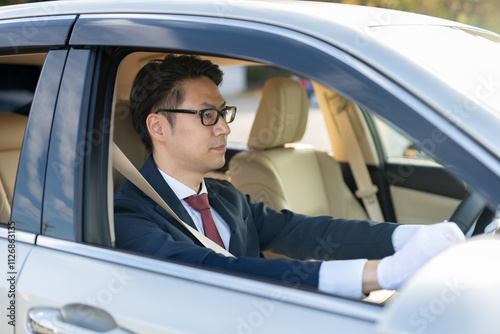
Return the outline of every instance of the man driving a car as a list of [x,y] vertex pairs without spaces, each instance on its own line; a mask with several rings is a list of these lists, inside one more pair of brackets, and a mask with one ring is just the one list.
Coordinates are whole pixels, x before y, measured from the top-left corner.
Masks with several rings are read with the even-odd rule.
[[[366,296],[371,291],[381,289],[397,289],[410,276],[431,258],[446,249],[466,239],[456,224],[446,222],[424,226],[409,226],[392,223],[379,223],[366,220],[348,220],[325,216],[311,217],[286,210],[276,211],[240,192],[228,181],[206,178],[206,174],[224,166],[227,139],[231,131],[229,125],[236,116],[237,108],[227,104],[218,89],[224,75],[217,65],[195,56],[183,55],[168,55],[165,59],[152,61],[142,68],[136,77],[131,93],[130,104],[135,128],[144,144],[152,153],[139,171],[161,197],[184,222],[233,255],[226,256],[205,247],[176,219],[130,181],[124,182],[114,194],[116,247],[132,251],[169,259],[282,282],[286,284],[316,289],[323,292],[355,298]],[[274,251],[290,258],[268,259],[260,257],[261,251]],[[320,240],[329,240],[328,252],[318,252],[324,245]],[[319,259],[314,257],[319,253],[328,255]]]

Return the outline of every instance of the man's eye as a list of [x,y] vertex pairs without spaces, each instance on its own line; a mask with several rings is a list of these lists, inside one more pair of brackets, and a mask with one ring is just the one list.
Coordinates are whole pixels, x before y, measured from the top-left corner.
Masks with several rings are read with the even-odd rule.
[[217,112],[214,110],[208,110],[204,112],[203,117],[206,119],[213,119],[215,116]]

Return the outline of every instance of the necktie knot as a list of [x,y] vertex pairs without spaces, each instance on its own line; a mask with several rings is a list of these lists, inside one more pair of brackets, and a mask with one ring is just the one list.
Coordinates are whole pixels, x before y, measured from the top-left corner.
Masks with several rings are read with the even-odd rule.
[[203,192],[203,194],[191,196],[185,198],[185,201],[194,209],[199,212],[210,208],[207,194]]

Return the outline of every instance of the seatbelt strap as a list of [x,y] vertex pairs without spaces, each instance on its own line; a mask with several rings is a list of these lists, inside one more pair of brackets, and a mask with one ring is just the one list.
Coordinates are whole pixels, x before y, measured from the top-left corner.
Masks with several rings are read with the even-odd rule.
[[229,252],[180,219],[164,200],[161,197],[148,182],[137,169],[124,154],[114,142],[113,144],[113,167],[117,170],[130,181],[163,208],[192,234],[196,238],[206,247],[209,248],[218,253],[230,257],[235,257]]
[[342,138],[348,159],[349,165],[353,174],[354,179],[357,186],[356,196],[361,199],[364,205],[370,219],[374,221],[382,222],[384,219],[377,197],[378,188],[372,182],[360,147],[348,115],[348,108],[353,106],[339,96],[336,97],[342,101],[338,104],[337,115],[337,119],[339,124],[339,128]]

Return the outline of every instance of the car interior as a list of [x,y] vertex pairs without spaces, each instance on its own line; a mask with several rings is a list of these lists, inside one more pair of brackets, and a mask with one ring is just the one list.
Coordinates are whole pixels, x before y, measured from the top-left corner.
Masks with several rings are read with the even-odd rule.
[[4,224],[8,222],[10,218],[18,164],[22,146],[25,131],[28,120],[28,115],[30,103],[34,93],[40,72],[41,67],[45,58],[45,54],[38,53],[36,54],[10,56],[0,56],[0,68],[2,79],[0,83],[0,224]]
[[28,119],[25,115],[2,111],[0,114],[0,222],[7,222],[10,218],[17,168],[22,146],[23,138]]
[[[278,210],[285,209],[312,215],[326,214],[338,217],[365,219],[369,217],[353,176],[352,169],[355,164],[370,169],[381,164],[380,158],[410,161],[412,165],[428,165],[434,168],[443,168],[428,159],[413,159],[405,157],[385,157],[380,155],[376,136],[384,137],[381,129],[388,126],[376,119],[377,126],[375,130],[368,113],[326,87],[313,82],[316,105],[312,106],[308,95],[300,83],[300,78],[290,72],[276,72],[276,68],[271,68],[269,75],[251,91],[252,103],[238,109],[237,118],[245,118],[239,126],[235,120],[229,139],[226,166],[207,176],[227,179],[242,191]],[[148,154],[133,128],[128,103],[128,97],[136,72],[150,60],[163,58],[166,54],[155,52],[132,52],[121,61],[116,78],[113,108],[113,140],[137,168],[141,167]],[[459,199],[405,188],[389,184],[389,192],[384,192],[378,184],[378,199],[386,220],[415,224],[429,223],[446,219],[459,203]],[[9,218],[18,160],[27,119],[26,106],[1,111],[1,127],[0,198],[0,221],[6,222]],[[40,69],[45,58],[45,53],[0,57],[0,66],[35,66]],[[247,69],[267,66],[244,60],[201,55],[219,65],[225,70],[238,66]],[[356,143],[347,143],[338,115],[340,110],[345,110],[353,130]],[[112,173],[113,186],[109,190],[109,204],[112,208],[112,194],[125,178],[114,169]],[[361,160],[356,160],[346,154],[355,149],[361,152]],[[322,147],[318,147],[318,141],[303,142],[303,137],[320,137]],[[325,132],[311,118],[313,108]],[[236,136],[238,141],[230,139]]]
[[240,152],[233,156],[229,164],[229,174],[231,182],[241,191],[277,210],[287,209],[309,215],[329,215],[339,217],[363,219],[368,217],[344,181],[339,163],[327,152],[305,145],[293,145],[301,140],[306,128],[309,110],[308,98],[304,90],[297,81],[289,78],[273,78],[266,81],[247,144],[248,150]]
[[[314,215],[326,214],[338,217],[363,219],[368,217],[362,200],[356,194],[357,186],[351,171],[353,164],[364,164],[363,168],[381,165],[381,159],[374,136],[377,132],[367,120],[367,113],[326,87],[313,83],[315,94],[327,134],[327,149],[301,142],[312,110],[306,93],[292,72],[286,76],[271,77],[259,87],[256,108],[247,112],[254,114],[252,123],[246,120],[248,134],[243,145],[234,145],[231,139],[235,134],[236,120],[244,114],[240,107],[229,138],[226,167],[208,176],[228,179],[242,191],[278,210],[289,209],[302,213]],[[142,52],[136,52],[127,56],[120,65],[115,92],[116,99],[114,115],[114,141],[139,169],[147,154],[131,124],[127,101],[134,77],[138,70],[150,60],[163,58],[165,54]],[[380,206],[385,204],[384,196],[397,202],[392,204],[394,213],[385,215],[388,219],[409,224],[423,224],[446,219],[460,202],[456,199],[392,186],[389,194],[377,197],[382,198]],[[264,67],[260,64],[236,59],[202,56],[225,68],[231,66]],[[356,143],[348,142],[341,130],[345,123],[340,123],[338,115],[340,110],[345,110],[353,130]],[[428,159],[412,159],[411,163],[443,168]],[[115,190],[124,178],[115,171],[113,177]],[[347,154],[355,149],[360,150],[361,160],[355,160]],[[431,204],[423,213],[420,209],[424,203]],[[313,128],[311,133],[318,132],[322,129]]]
[[[208,176],[227,179],[243,192],[275,209],[288,209],[309,215],[330,215],[349,218],[367,218],[366,213],[344,181],[339,163],[333,158],[330,152],[317,149],[313,146],[299,143],[305,133],[309,111],[309,101],[306,93],[297,80],[287,77],[275,77],[267,80],[263,86],[257,110],[253,111],[255,117],[249,134],[245,148],[235,153],[230,151],[225,167]],[[123,60],[118,74],[114,120],[114,141],[137,168],[141,167],[148,155],[133,127],[127,100],[136,71],[146,64],[149,60],[165,58],[165,54],[133,53]],[[249,66],[250,62],[210,57],[213,62],[223,66]],[[114,169],[113,178],[115,190],[125,178]]]

